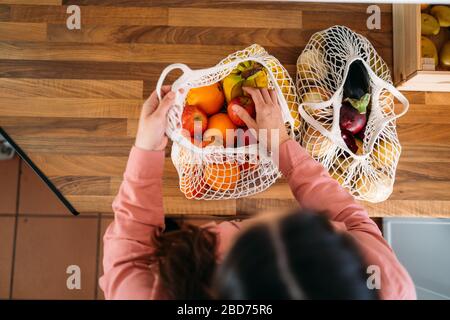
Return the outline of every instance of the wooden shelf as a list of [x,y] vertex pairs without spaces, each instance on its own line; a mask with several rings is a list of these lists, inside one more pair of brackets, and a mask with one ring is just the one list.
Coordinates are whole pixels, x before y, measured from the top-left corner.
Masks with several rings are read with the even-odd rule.
[[421,14],[420,5],[416,4],[393,4],[393,25],[394,73],[394,82],[400,90],[419,91],[431,91],[450,92],[450,71],[445,71],[441,70],[435,71],[424,71],[422,67],[422,62],[420,49],[421,25]]

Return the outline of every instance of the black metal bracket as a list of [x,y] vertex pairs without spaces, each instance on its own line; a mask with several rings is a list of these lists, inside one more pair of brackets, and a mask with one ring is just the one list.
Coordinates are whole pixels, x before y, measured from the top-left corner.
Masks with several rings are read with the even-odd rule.
[[69,211],[74,215],[79,215],[79,213],[63,195],[47,177],[43,173],[27,155],[12,139],[5,131],[0,125],[0,133],[16,152],[20,156],[22,160],[26,162],[32,169],[44,182],[58,198]]

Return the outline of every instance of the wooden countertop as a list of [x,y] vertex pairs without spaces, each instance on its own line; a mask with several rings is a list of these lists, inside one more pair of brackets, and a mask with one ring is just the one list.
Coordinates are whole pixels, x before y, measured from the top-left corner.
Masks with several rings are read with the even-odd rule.
[[[0,124],[75,207],[79,212],[111,212],[111,203],[120,183],[129,150],[133,143],[139,110],[144,97],[153,89],[163,67],[169,63],[184,62],[197,69],[212,66],[228,54],[255,42],[261,45],[282,62],[294,78],[296,60],[312,33],[336,24],[346,25],[368,37],[388,64],[392,67],[392,21],[390,5],[381,5],[382,29],[368,32],[366,28],[366,5],[348,4],[278,3],[254,3],[235,1],[217,1],[212,4],[205,0],[191,1],[188,5],[179,0],[153,1],[154,7],[146,6],[146,1],[132,1],[120,8],[112,1],[70,0],[63,3],[81,5],[82,29],[70,31],[65,26],[66,8],[55,1],[56,5],[0,5]],[[450,117],[447,112],[450,106],[450,94],[406,93],[412,105],[409,113],[399,121],[398,129],[403,149],[393,196],[382,204],[367,204],[371,216],[433,216],[450,217]],[[171,161],[167,157],[164,182],[164,205],[168,215],[222,215],[251,214],[257,211],[297,206],[285,181],[281,179],[267,191],[244,199],[220,201],[204,201],[186,200],[178,189],[178,178]]]

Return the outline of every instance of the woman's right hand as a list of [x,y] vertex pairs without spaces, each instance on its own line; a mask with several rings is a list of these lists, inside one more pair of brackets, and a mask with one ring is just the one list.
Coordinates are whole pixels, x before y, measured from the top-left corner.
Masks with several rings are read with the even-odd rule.
[[274,129],[278,132],[279,140],[278,142],[280,146],[284,142],[290,139],[285,126],[282,115],[281,108],[279,105],[276,94],[274,90],[251,88],[253,87],[243,87],[243,90],[251,96],[255,104],[256,114],[256,120],[251,117],[242,107],[235,105],[233,107],[233,111],[242,119],[249,129],[253,129],[258,136],[260,129],[267,129],[267,146],[270,150],[272,146],[271,136]]

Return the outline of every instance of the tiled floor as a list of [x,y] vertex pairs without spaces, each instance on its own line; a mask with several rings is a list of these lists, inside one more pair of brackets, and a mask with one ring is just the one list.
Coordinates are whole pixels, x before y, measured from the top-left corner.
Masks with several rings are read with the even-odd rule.
[[25,162],[21,161],[20,185],[19,194],[19,202],[18,211],[19,215],[38,215],[42,214],[51,215],[58,215],[71,216],[70,212],[64,206],[56,197],[54,193],[47,187],[36,173]]
[[1,216],[0,219],[0,299],[5,299],[10,297],[11,275],[13,254],[14,242],[15,217]]
[[[35,173],[23,162],[16,156],[13,160],[0,161],[0,299],[93,299],[103,297],[97,285],[98,273],[101,269],[98,262],[101,261],[101,238],[104,231],[111,220],[111,215],[104,215],[96,214],[85,216],[73,217]],[[68,290],[66,283],[68,278],[67,268],[72,265],[79,266],[81,273],[81,289]]]
[[[112,214],[91,214],[84,216],[73,217],[29,166],[16,157],[7,161],[0,161],[0,299],[104,299],[103,292],[98,286],[98,278],[102,275],[103,235],[112,220]],[[70,265],[80,266],[81,274],[81,290],[68,290],[66,283],[69,275],[66,271]],[[188,219],[189,223],[202,224],[211,220],[203,219]]]

